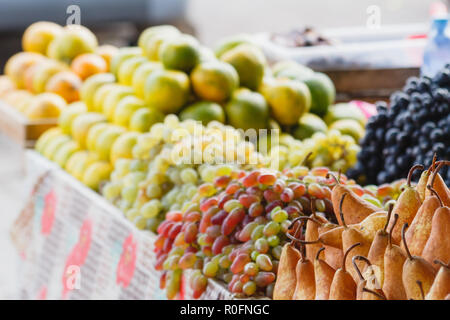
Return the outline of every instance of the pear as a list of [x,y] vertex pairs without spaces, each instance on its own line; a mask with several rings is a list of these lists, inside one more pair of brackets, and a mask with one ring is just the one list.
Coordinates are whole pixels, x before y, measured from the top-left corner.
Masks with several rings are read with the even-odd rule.
[[294,294],[296,286],[296,267],[301,257],[301,253],[295,247],[293,241],[284,245],[280,258],[278,268],[277,277],[274,288],[273,295],[273,300],[291,300]]
[[[404,286],[407,299],[419,300],[420,299],[429,292],[436,275],[436,272],[433,266],[423,258],[418,256],[412,256],[406,243],[405,232],[408,225],[406,222],[403,226],[401,234],[405,250],[407,254],[407,258],[404,263],[403,267],[402,278],[403,286]],[[420,281],[421,286],[417,286],[417,281]]]
[[346,204],[342,209],[344,213],[345,218],[348,224],[356,224],[360,222],[365,218],[371,214],[375,212],[380,211],[380,208],[366,201],[358,196],[351,190],[347,187],[340,184],[339,180],[332,174],[327,174],[331,176],[335,179],[336,183],[332,191],[332,199],[333,207],[338,223],[342,226],[342,221],[339,212],[340,201],[343,194],[348,194],[348,198]]
[[[297,281],[295,290],[292,300],[314,300],[316,292],[315,285],[315,275],[314,264],[306,256],[306,252],[303,252],[301,258],[298,262],[296,268],[296,277]],[[303,247],[303,251],[306,251],[305,247]]]
[[429,237],[426,243],[422,253],[422,257],[431,264],[436,259],[443,261],[450,261],[450,241],[448,241],[448,236],[450,232],[450,208],[447,206],[443,206],[441,199],[437,192],[431,186],[427,186],[435,195],[439,200],[441,207],[436,210],[433,216],[431,224],[431,232]]
[[383,228],[377,232],[368,252],[368,260],[372,262],[377,267],[379,271],[379,275],[377,275],[377,280],[381,288],[384,281],[384,256],[389,240],[389,234],[387,231],[387,229],[392,212],[393,207],[392,204],[389,208],[388,215],[386,222]]
[[328,300],[329,298],[331,284],[335,273],[335,269],[331,267],[328,263],[320,258],[320,253],[326,249],[325,247],[321,247],[317,252],[314,262],[315,284],[316,293],[315,296],[315,300]]
[[[358,274],[359,280],[357,287],[356,300],[387,300],[383,292],[377,284],[368,283],[362,274],[356,262],[358,260],[365,262],[367,265],[367,269],[372,267],[370,260],[365,257],[357,255],[352,258],[352,262],[355,270]],[[372,268],[371,277],[373,279],[375,275]],[[374,287],[368,290],[367,285]]]
[[384,255],[384,279],[382,289],[386,296],[388,300],[406,300],[406,295],[402,280],[403,266],[406,259],[406,255],[400,247],[392,243],[392,237],[391,237],[393,226],[394,228],[398,219],[398,215],[396,213],[394,216],[393,223],[389,232],[388,243]]
[[412,255],[420,256],[430,235],[432,226],[432,219],[436,211],[440,206],[439,200],[436,196],[432,195],[426,198],[423,202],[406,233],[405,238],[409,248]]
[[446,296],[450,294],[450,263],[446,264],[439,260],[435,260],[434,263],[441,266],[431,287],[430,290],[426,296],[426,300],[445,300]]
[[[448,161],[442,160],[444,161],[440,161],[436,162],[437,166],[436,170],[434,171],[432,176],[429,178],[428,185],[432,185],[431,186],[437,193],[441,199],[444,205],[450,207],[450,191],[447,187],[445,183],[439,173],[440,169],[445,165],[450,165],[450,161]],[[426,191],[426,197],[432,194],[431,193],[431,192],[428,188]]]
[[[342,247],[345,252],[352,245],[355,243],[361,243],[358,247],[350,253],[350,258],[346,261],[346,266],[353,278],[355,282],[358,282],[358,275],[356,271],[351,267],[352,261],[351,259],[356,255],[367,256],[371,243],[363,236],[361,232],[354,227],[347,225],[344,216],[342,208],[345,199],[348,194],[344,193],[342,196],[340,203],[339,210],[344,229],[342,233]],[[360,261],[358,266],[361,270],[362,264]]]
[[324,245],[323,247],[325,250],[325,259],[326,263],[330,265],[335,270],[339,268],[342,264],[344,254],[342,249],[340,249],[329,246]]
[[[306,223],[305,238],[306,241],[311,241],[317,239],[319,236],[319,228],[321,224],[317,223],[312,219],[308,219]],[[319,243],[313,243],[306,247],[306,256],[308,260],[313,261],[315,256],[317,252],[323,245]],[[311,209],[312,215],[310,216],[324,223],[329,222],[324,218],[320,216],[316,215],[315,206],[313,205],[314,201],[311,201]]]
[[356,300],[356,292],[357,286],[350,273],[346,269],[346,261],[349,254],[353,249],[360,245],[360,243],[355,243],[346,250],[344,256],[342,265],[335,273],[330,288],[329,300]]
[[[407,183],[406,187],[400,195],[395,205],[394,206],[393,211],[399,215],[399,219],[398,223],[401,225],[407,224],[411,224],[422,203],[419,194],[414,187],[411,186],[411,181],[412,175],[416,169],[423,169],[423,165],[414,165],[410,170],[408,174]],[[401,240],[401,228],[398,224],[392,231],[392,239],[395,244],[399,244]]]
[[416,186],[416,191],[417,191],[422,202],[425,200],[425,196],[427,191],[427,187],[429,178],[435,168],[436,158],[436,154],[434,154],[432,163],[430,167],[426,170],[422,172],[421,176]]

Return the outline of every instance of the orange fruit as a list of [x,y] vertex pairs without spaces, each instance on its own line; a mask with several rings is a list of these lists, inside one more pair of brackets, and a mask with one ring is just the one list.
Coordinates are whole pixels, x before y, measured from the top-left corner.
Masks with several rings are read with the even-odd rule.
[[25,76],[26,70],[36,63],[36,62],[45,60],[45,57],[39,54],[31,52],[21,52],[16,54],[9,58],[5,65],[4,72],[16,85],[20,89],[25,88]]
[[51,92],[55,93],[59,95],[65,99],[67,103],[78,101],[80,97],[80,89],[82,85],[82,81],[75,73],[68,71],[62,71],[57,73],[50,78],[47,83],[45,89],[46,92]]
[[106,61],[100,55],[96,54],[89,53],[85,53],[78,56],[72,61],[71,66],[72,71],[79,76],[82,80],[86,79],[92,75],[99,73],[105,73],[108,69],[108,65]]
[[96,50],[95,53],[99,55],[106,61],[107,65],[107,69],[109,70],[111,61],[114,55],[117,53],[118,49],[118,48],[112,45],[101,45],[103,46],[99,46]]

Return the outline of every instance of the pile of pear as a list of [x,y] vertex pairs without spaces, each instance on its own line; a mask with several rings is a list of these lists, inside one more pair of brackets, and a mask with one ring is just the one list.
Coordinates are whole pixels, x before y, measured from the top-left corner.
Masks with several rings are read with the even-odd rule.
[[450,191],[438,171],[445,165],[449,165],[450,161],[434,161],[428,170],[423,171],[417,184],[413,185],[410,180],[415,170],[424,169],[422,165],[414,165],[408,174],[407,183],[395,204],[391,204],[387,212],[383,211],[359,197],[347,187],[340,184],[338,178],[332,191],[332,199],[333,207],[338,223],[332,223],[313,210],[311,216],[301,216],[292,222],[287,235],[292,240],[284,246],[280,259],[273,298],[277,300],[450,300]]

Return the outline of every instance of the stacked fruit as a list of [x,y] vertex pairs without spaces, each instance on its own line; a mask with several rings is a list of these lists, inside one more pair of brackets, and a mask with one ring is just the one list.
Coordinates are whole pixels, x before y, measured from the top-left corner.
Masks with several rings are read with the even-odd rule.
[[[439,170],[450,162],[443,161],[432,164],[429,170],[423,172],[417,186],[411,185],[411,178],[415,170],[424,167],[417,165],[411,168],[408,175],[407,184],[395,204],[389,206],[388,213],[356,197],[351,190],[339,183],[333,188],[331,197],[338,224],[334,224],[320,216],[302,217],[297,219],[307,223],[303,237],[286,234],[293,241],[284,245],[278,267],[278,274],[273,295],[273,299],[329,300],[403,300],[407,299],[422,300],[435,300],[450,299],[450,240],[447,235],[450,225],[450,191],[439,174]],[[338,262],[334,266],[330,261]],[[321,258],[323,252],[325,259]]]
[[[403,90],[392,95],[389,107],[382,103],[377,104],[378,114],[370,118],[367,124],[366,134],[361,141],[362,149],[358,156],[358,162],[353,170],[348,173],[361,183],[383,183],[391,181],[405,175],[411,164],[422,163],[426,166],[430,166],[435,152],[439,158],[448,159],[450,155],[450,65],[446,65],[433,79],[424,76],[419,78],[413,77],[409,79]],[[446,183],[450,185],[450,170],[444,167],[442,174]]]
[[38,22],[30,26],[25,32],[22,39],[23,51],[10,58],[5,66],[5,75],[0,77],[0,98],[26,115],[29,119],[57,118],[66,105],[80,99],[80,91],[83,81],[88,77],[97,73],[108,72],[109,62],[116,49],[111,46],[102,46],[98,47],[95,35],[83,26],[73,25],[62,27],[56,24],[48,22]]
[[191,120],[179,121],[175,115],[167,115],[163,123],[154,124],[149,132],[139,136],[132,150],[133,159],[118,159],[111,175],[111,181],[103,188],[102,193],[106,198],[121,209],[129,220],[133,221],[138,228],[156,231],[156,228],[168,210],[181,210],[194,199],[198,185],[204,182],[212,183],[217,175],[230,174],[240,169],[260,167],[263,163],[263,157],[255,151],[254,146],[242,138],[238,131],[215,121],[205,126],[198,122]]
[[[331,196],[334,180],[326,177],[330,170],[323,168],[315,168],[310,171],[305,167],[299,166],[280,173],[263,169],[250,171],[230,171],[225,175],[218,174],[214,181],[202,184],[190,203],[186,203],[183,210],[168,211],[164,222],[158,227],[158,237],[155,243],[155,248],[157,255],[156,270],[162,270],[161,286],[166,288],[167,298],[174,298],[179,290],[183,270],[196,269],[189,280],[195,297],[199,298],[206,288],[210,277],[226,282],[230,291],[235,294],[247,296],[261,295],[272,296],[276,275],[280,273],[279,264],[283,254],[283,244],[287,241],[284,235],[288,230],[292,221],[300,216],[311,214],[318,219],[335,221]],[[356,201],[364,202],[358,195],[371,193],[368,189],[364,189],[348,181],[347,188]],[[374,210],[379,212],[382,208],[366,204]],[[345,176],[341,176],[342,183],[347,183]],[[331,248],[333,254],[339,250]],[[339,262],[329,261],[335,266]]]

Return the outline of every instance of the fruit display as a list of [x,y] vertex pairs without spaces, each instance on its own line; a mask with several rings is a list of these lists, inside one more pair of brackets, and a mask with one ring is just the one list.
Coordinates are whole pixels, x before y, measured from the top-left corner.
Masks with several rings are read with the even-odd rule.
[[[450,165],[448,161],[433,162],[429,170],[424,172],[418,184],[414,186],[411,182],[412,174],[419,169],[423,169],[422,165],[415,165],[409,171],[406,186],[396,201],[388,203],[388,210],[380,210],[362,199],[355,198],[348,188],[338,181],[332,190],[331,199],[338,224],[328,221],[322,216],[302,216],[296,219],[303,228],[303,234],[285,233],[291,241],[284,246],[278,267],[279,276],[276,281],[273,295],[273,299],[313,300],[444,300],[450,292],[450,282],[447,276],[450,258],[450,240],[443,230],[450,226],[449,191],[439,173],[443,166]],[[327,251],[331,248],[340,252],[338,265],[331,265],[327,260]],[[314,247],[313,255],[307,252]]]
[[[324,168],[309,169],[303,165],[281,172],[262,169],[247,171],[230,171],[224,175],[217,171],[212,181],[200,185],[191,200],[185,204],[183,210],[171,210],[167,212],[165,220],[157,227],[158,237],[155,244],[157,258],[155,268],[161,271],[161,287],[165,288],[168,299],[175,298],[180,288],[180,281],[183,270],[195,269],[189,280],[195,298],[200,297],[206,288],[209,279],[216,279],[226,284],[229,291],[241,297],[256,296],[272,296],[277,294],[276,279],[288,278],[287,270],[282,270],[286,248],[292,245],[285,233],[289,231],[295,221],[311,216],[322,221],[337,221],[334,212],[332,198],[332,189],[335,182],[328,174],[337,175]],[[371,191],[361,188],[341,175],[339,188],[346,190],[352,195],[354,202],[366,203],[359,195],[370,195]],[[340,250],[331,248],[328,262],[336,266],[339,262],[334,257]],[[371,212],[382,211],[382,205],[378,201],[377,206],[367,202],[366,209]],[[315,254],[316,245],[307,247],[306,254],[310,257]],[[296,227],[293,234],[300,235],[300,228]]]
[[71,25],[63,27],[51,22],[37,22],[27,28],[22,38],[22,46],[24,51],[16,54],[7,61],[0,85],[0,99],[16,109],[31,120],[57,118],[67,105],[80,100],[80,91],[84,80],[94,74],[107,72],[109,68],[109,60],[114,51],[114,46],[98,46],[96,36],[89,30],[82,26]]
[[[434,154],[443,159],[448,159],[450,155],[450,146],[448,142],[450,138],[450,65],[448,64],[433,78],[426,77],[410,78],[401,92],[397,92],[392,95],[389,106],[384,103],[377,103],[378,113],[369,119],[366,128],[366,133],[361,142],[361,151],[358,155],[358,163],[348,174],[363,184],[381,184],[392,181],[404,176],[409,167],[414,164],[422,164],[427,167],[431,165]],[[446,183],[450,185],[450,170],[444,167],[441,173]],[[413,178],[418,179],[418,173]]]

